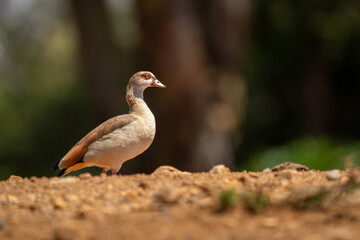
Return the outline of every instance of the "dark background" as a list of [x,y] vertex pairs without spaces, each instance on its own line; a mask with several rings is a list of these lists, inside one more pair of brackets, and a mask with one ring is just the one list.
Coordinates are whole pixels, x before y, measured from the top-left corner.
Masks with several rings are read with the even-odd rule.
[[[137,0],[80,1],[74,0],[0,0],[0,179],[5,179],[11,174],[26,176],[53,176],[51,166],[59,159],[84,135],[106,119],[128,111],[125,99],[125,87],[132,74],[141,70],[150,70],[166,85],[167,89],[150,89],[145,92],[145,98],[157,119],[157,135],[153,144],[144,154],[124,164],[120,173],[152,172],[157,167],[165,164],[189,171],[208,171],[213,165],[222,163],[236,170],[259,170],[286,161],[302,163],[317,169],[343,168],[344,158],[360,164],[360,2],[356,0],[329,1],[311,0]],[[97,175],[101,169],[86,169]]]

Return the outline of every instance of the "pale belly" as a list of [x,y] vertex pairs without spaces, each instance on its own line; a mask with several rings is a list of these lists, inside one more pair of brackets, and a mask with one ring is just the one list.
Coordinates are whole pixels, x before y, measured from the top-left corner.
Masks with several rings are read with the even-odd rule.
[[135,157],[145,151],[151,144],[154,138],[155,132],[155,125],[146,131],[139,131],[141,132],[135,130],[136,126],[129,125],[115,131],[107,135],[103,138],[89,146],[88,151],[85,155],[83,161],[86,162],[92,163],[92,165],[100,167],[109,170],[113,170],[118,171],[121,167],[124,162]]

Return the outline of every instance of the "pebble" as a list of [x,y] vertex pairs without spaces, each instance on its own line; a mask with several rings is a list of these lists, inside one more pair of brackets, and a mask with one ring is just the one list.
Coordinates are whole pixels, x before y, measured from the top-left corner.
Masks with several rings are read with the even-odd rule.
[[4,228],[5,226],[5,222],[0,221],[0,229]]
[[80,179],[88,179],[92,177],[93,176],[89,173],[83,173],[78,176]]
[[149,185],[146,181],[141,181],[138,186],[140,187],[138,188],[145,189],[149,189],[150,186]]
[[326,174],[326,178],[330,181],[332,181],[339,180],[341,176],[340,175],[339,171],[337,170],[332,170],[330,171]]
[[54,177],[51,181],[52,184],[67,183],[73,183],[78,181],[78,178],[71,176],[67,177],[55,178]]
[[179,201],[183,192],[181,189],[169,187],[163,187],[156,196],[161,202],[169,204],[173,204]]
[[287,179],[290,180],[293,176],[295,172],[296,174],[296,170],[286,169],[284,170],[283,170],[277,173],[276,176],[277,176],[283,179]]
[[56,198],[53,202],[54,207],[57,209],[65,208],[67,204],[65,202],[62,198]]
[[295,163],[289,162],[284,162],[272,168],[271,170],[274,172],[285,170],[290,170],[303,171],[307,171],[310,169],[307,166]]
[[33,176],[31,177],[30,178],[31,183],[32,182],[36,182],[37,178],[38,177]]
[[16,203],[14,204],[19,203],[19,201],[18,197],[12,195],[8,195],[8,202],[12,203]]
[[259,174],[260,173],[254,172],[249,172],[248,175],[253,178],[258,178]]
[[79,201],[79,197],[73,194],[67,194],[65,198],[65,200],[71,203],[78,203]]
[[262,222],[262,226],[268,228],[275,228],[278,224],[279,221],[278,218],[272,217],[266,217],[268,218],[264,218]]
[[209,172],[211,173],[220,174],[229,173],[230,171],[231,170],[224,165],[222,164],[219,165],[216,165],[213,167],[212,168]]
[[23,178],[19,176],[13,175],[11,175],[8,179],[9,182],[19,182],[23,181]]
[[83,218],[87,216],[88,216],[95,211],[94,208],[88,205],[82,205],[79,209],[78,213],[78,217]]
[[213,198],[211,197],[207,197],[200,199],[195,202],[199,207],[204,208],[204,209],[215,205],[216,204]]
[[28,194],[27,197],[28,200],[32,202],[34,202],[36,199],[36,195],[34,194]]
[[181,173],[181,171],[171,166],[163,165],[165,166],[161,166],[155,170],[152,174],[152,175],[165,174]]

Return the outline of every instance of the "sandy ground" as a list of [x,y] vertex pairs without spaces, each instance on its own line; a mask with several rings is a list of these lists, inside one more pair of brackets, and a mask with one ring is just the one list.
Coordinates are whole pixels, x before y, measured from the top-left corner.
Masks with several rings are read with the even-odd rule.
[[92,176],[87,173],[75,177],[51,178],[22,178],[18,176],[11,176],[8,180],[0,182],[0,239],[52,239],[61,240],[74,239],[78,240],[89,239],[220,239],[360,239],[360,172],[354,169],[325,171],[308,170],[304,167],[290,164],[285,164],[272,170],[268,169],[261,172],[230,172],[225,166],[215,166],[211,171],[204,173],[194,173],[182,172],[167,166],[160,167],[151,175],[142,174],[126,176]]

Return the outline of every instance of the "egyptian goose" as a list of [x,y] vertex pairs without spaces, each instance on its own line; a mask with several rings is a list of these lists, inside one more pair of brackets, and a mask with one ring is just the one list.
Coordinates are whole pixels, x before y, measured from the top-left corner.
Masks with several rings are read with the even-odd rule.
[[98,126],[84,137],[59,161],[54,165],[54,170],[61,168],[60,176],[64,176],[69,173],[87,167],[96,166],[104,169],[101,173],[105,173],[111,169],[113,175],[117,174],[124,162],[135,157],[145,151],[151,144],[155,135],[155,118],[145,102],[143,96],[143,91],[149,87],[154,87],[165,88],[165,85],[160,82],[151,72],[143,71],[137,73],[132,76],[127,86],[126,99],[129,106],[129,113],[117,116],[110,119]]

